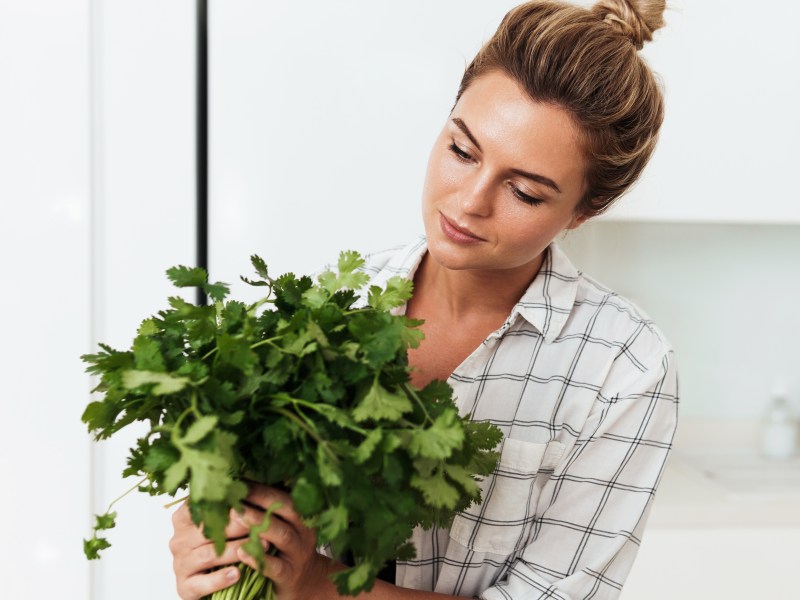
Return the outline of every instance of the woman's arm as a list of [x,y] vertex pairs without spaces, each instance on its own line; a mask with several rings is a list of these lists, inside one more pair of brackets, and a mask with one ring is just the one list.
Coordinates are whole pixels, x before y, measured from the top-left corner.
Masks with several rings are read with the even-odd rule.
[[672,351],[668,350],[635,368],[622,357],[613,378],[615,389],[601,388],[592,411],[573,448],[556,469],[542,491],[538,505],[533,541],[520,551],[503,581],[481,593],[482,600],[534,600],[545,599],[576,600],[585,598],[608,599],[617,597],[633,563],[672,441],[677,421],[677,378]]

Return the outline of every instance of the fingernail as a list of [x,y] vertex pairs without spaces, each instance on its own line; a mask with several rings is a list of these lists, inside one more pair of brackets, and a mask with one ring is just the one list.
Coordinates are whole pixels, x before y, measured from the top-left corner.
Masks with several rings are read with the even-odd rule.
[[228,569],[228,570],[225,575],[226,580],[231,581],[235,581],[239,576],[239,571],[236,567]]

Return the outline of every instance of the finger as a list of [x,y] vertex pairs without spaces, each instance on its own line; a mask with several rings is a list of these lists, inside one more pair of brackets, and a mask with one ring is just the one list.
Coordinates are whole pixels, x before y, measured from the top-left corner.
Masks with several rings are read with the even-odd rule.
[[170,541],[169,546],[172,553],[176,555],[208,543],[208,541],[203,534],[202,529],[193,523],[190,516],[188,507],[184,506],[174,512],[172,516],[173,527],[174,533]]
[[196,526],[192,521],[188,501],[184,501],[172,514],[172,522],[174,527]]
[[274,504],[280,502],[280,506],[274,510],[274,514],[279,516],[286,521],[297,527],[304,526],[300,517],[294,510],[291,495],[284,491],[271,487],[258,484],[253,484],[246,499],[249,502],[266,510]]
[[246,501],[266,509],[272,504],[276,502],[281,502],[283,506],[277,510],[282,510],[291,505],[291,498],[290,494],[277,488],[256,483],[250,485],[249,492]]
[[[265,543],[265,549],[268,549],[270,545],[275,546],[279,551],[292,557],[297,555],[304,550],[303,537],[296,527],[274,514],[269,516],[269,524],[266,530],[260,533],[259,536]],[[236,516],[248,529],[251,524],[256,524],[260,523],[264,517],[264,513],[257,511],[247,512],[244,516]]]
[[198,600],[230,586],[236,583],[240,577],[240,570],[236,567],[230,567],[205,574],[199,574],[186,579],[178,585],[178,594],[184,600]]
[[225,529],[225,537],[228,539],[235,539],[247,536],[251,525],[261,523],[263,519],[263,512],[256,509],[249,508],[245,506],[241,514],[234,509],[231,509],[229,515],[229,522]]
[[212,543],[208,543],[184,554],[174,557],[173,568],[178,577],[188,578],[199,574],[203,574],[207,571],[224,565],[228,565],[239,562],[237,550],[247,540],[236,540],[227,543],[222,554],[218,556]]
[[[290,572],[291,566],[289,561],[278,556],[268,554],[264,556],[265,566],[262,574],[271,579],[277,584],[283,583],[287,578]],[[248,553],[241,549],[238,553],[238,560],[244,563],[257,572],[259,572],[258,563]]]

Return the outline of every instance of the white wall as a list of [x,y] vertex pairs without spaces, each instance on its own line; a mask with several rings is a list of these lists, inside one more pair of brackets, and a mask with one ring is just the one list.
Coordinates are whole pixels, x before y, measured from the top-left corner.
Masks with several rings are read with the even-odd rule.
[[578,267],[619,293],[632,299],[663,329],[675,348],[679,372],[682,417],[761,418],[765,413],[772,389],[781,380],[786,387],[795,410],[800,415],[800,353],[797,349],[800,327],[797,299],[800,295],[800,225],[771,225],[616,222],[590,222],[563,237],[561,244]]
[[[177,264],[194,264],[195,256],[195,75],[195,1],[185,0],[171,2],[106,0],[93,2],[94,132],[97,190],[95,219],[98,242],[95,276],[100,294],[95,317],[96,339],[120,349],[129,348],[140,321],[166,307],[168,295],[182,295],[194,302],[192,292],[179,293],[166,278],[165,269]],[[172,531],[169,511],[161,507],[167,500],[132,493],[116,505],[117,526],[108,537],[113,546],[93,565],[92,600],[170,599],[176,596],[168,543]],[[137,482],[120,478],[129,448],[143,430],[132,429],[94,447],[93,471],[96,475],[93,510],[104,512],[108,503]]]
[[3,318],[3,341],[0,345],[0,370],[3,384],[0,393],[0,471],[3,477],[0,511],[4,516],[0,561],[3,578],[1,597],[27,600],[61,596],[65,588],[73,598],[87,598],[89,588],[88,565],[82,554],[81,538],[88,529],[89,480],[89,444],[79,418],[87,399],[88,383],[78,357],[90,349],[90,274],[89,127],[88,12],[85,3],[40,0],[36,2],[0,2],[0,273],[0,314]]
[[108,535],[113,545],[100,562],[89,563],[83,555],[81,540],[90,533],[93,512],[104,512],[108,502],[133,485],[120,477],[133,433],[103,444],[91,444],[80,416],[89,400],[91,383],[78,356],[97,350],[97,341],[128,348],[139,321],[165,306],[167,294],[175,294],[163,272],[170,266],[194,261],[194,2],[39,0],[16,2],[3,0],[0,4],[0,251],[3,277],[0,312],[4,317],[4,342],[0,349],[2,419],[0,423],[0,468],[4,474],[0,510],[6,517],[0,563],[4,579],[1,597],[28,600],[47,598],[115,600],[176,597],[167,542],[171,533],[169,514],[158,500],[133,494],[118,504],[119,526]]
[[[235,284],[239,274],[250,273],[249,254],[259,252],[278,274],[287,270],[312,272],[346,248],[365,252],[404,242],[421,231],[419,200],[429,151],[453,104],[462,72],[483,41],[488,39],[513,1],[452,0],[393,2],[311,2],[236,0],[212,4],[210,15],[211,139],[211,229],[210,268],[220,277]],[[251,292],[239,283],[237,293]]]
[[800,41],[795,25],[800,17],[800,4],[787,0],[761,5],[738,0],[667,0],[666,25],[642,53],[665,83],[666,113],[659,146],[643,180],[610,216],[618,220],[664,220],[690,222],[800,223],[800,194],[794,180],[798,155],[796,141],[800,134],[800,114],[796,109],[800,86]]

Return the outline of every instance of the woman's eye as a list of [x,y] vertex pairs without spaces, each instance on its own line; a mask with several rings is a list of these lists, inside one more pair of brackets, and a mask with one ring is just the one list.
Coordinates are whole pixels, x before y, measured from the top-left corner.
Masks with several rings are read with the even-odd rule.
[[521,191],[517,188],[512,185],[510,187],[513,193],[518,199],[527,204],[533,206],[538,205],[544,202],[542,199],[536,198],[528,195]]
[[468,162],[472,161],[472,157],[466,152],[456,145],[454,141],[449,145],[449,149],[456,155],[456,157],[464,162]]

